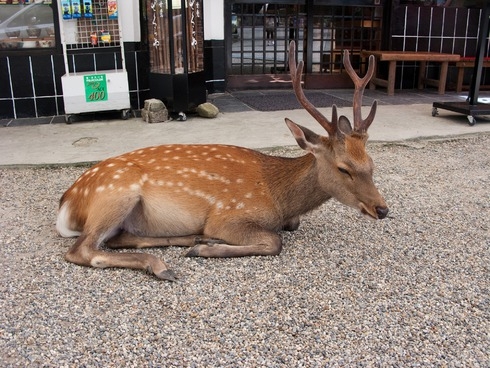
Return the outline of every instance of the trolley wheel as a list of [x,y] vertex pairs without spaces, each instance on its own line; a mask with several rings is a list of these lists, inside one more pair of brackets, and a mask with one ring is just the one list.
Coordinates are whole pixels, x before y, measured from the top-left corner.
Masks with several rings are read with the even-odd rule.
[[65,115],[65,120],[66,124],[72,124],[75,120],[73,115]]
[[439,115],[438,110],[436,107],[433,107],[432,110],[432,116],[434,117]]
[[468,122],[469,126],[474,126],[476,124],[476,120],[472,115],[468,115],[467,118],[468,118]]
[[125,109],[121,111],[121,118],[124,120],[128,120],[131,114],[131,110],[129,109]]

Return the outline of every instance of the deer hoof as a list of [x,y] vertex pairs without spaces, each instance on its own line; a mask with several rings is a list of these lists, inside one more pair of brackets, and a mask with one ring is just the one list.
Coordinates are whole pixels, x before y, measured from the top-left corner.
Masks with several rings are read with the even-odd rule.
[[200,256],[199,252],[200,246],[198,245],[190,249],[185,255],[187,257],[198,257]]
[[157,274],[156,272],[155,275],[155,276],[160,279],[169,281],[173,282],[177,281],[178,278],[175,273],[171,270],[165,270]]

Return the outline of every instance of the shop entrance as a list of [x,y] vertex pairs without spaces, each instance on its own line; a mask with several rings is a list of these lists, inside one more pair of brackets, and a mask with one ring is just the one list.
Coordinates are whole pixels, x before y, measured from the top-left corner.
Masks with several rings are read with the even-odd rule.
[[352,86],[350,80],[343,71],[341,54],[345,48],[351,52],[353,66],[359,70],[362,66],[360,55],[361,49],[379,50],[381,45],[382,17],[382,4],[374,5],[374,1],[290,1],[252,2],[251,1],[225,1],[226,24],[225,31],[227,88],[231,90],[249,88],[290,88],[287,54],[290,41],[296,41],[297,60],[305,60],[305,88],[325,88],[325,84],[332,88],[344,88]]

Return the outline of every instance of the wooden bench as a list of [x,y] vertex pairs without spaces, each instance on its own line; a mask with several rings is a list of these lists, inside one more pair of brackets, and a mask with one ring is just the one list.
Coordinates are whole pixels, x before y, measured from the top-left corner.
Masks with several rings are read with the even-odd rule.
[[[456,62],[456,66],[458,69],[456,88],[456,92],[461,92],[463,89],[464,69],[467,68],[474,68],[475,64],[475,57],[463,57],[459,60],[461,61]],[[481,67],[486,68],[490,67],[490,58],[488,57],[483,59],[483,63]]]
[[[387,88],[388,95],[394,95],[396,70],[396,63],[399,61],[412,61],[420,63],[418,81],[418,89],[423,89],[425,84],[437,87],[439,94],[445,94],[445,89],[449,62],[458,62],[460,59],[460,55],[443,53],[427,52],[401,51],[373,51],[363,50],[361,53],[361,58],[365,59],[372,55],[377,59],[377,65],[379,61],[385,61],[389,62],[389,71],[387,80],[377,77],[376,70],[370,84],[370,89],[375,89],[377,85]],[[441,64],[439,80],[425,78],[425,74],[427,62],[437,62]]]

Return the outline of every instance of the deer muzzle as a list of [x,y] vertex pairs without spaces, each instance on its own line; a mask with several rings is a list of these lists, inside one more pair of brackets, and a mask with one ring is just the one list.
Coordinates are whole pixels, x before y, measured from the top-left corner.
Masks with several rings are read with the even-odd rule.
[[368,209],[362,202],[360,205],[360,209],[361,213],[374,219],[384,219],[387,215],[389,211],[388,207],[384,206],[376,206],[372,209]]
[[378,206],[374,209],[376,210],[377,218],[380,219],[384,219],[387,215],[389,211],[388,207],[383,206]]

